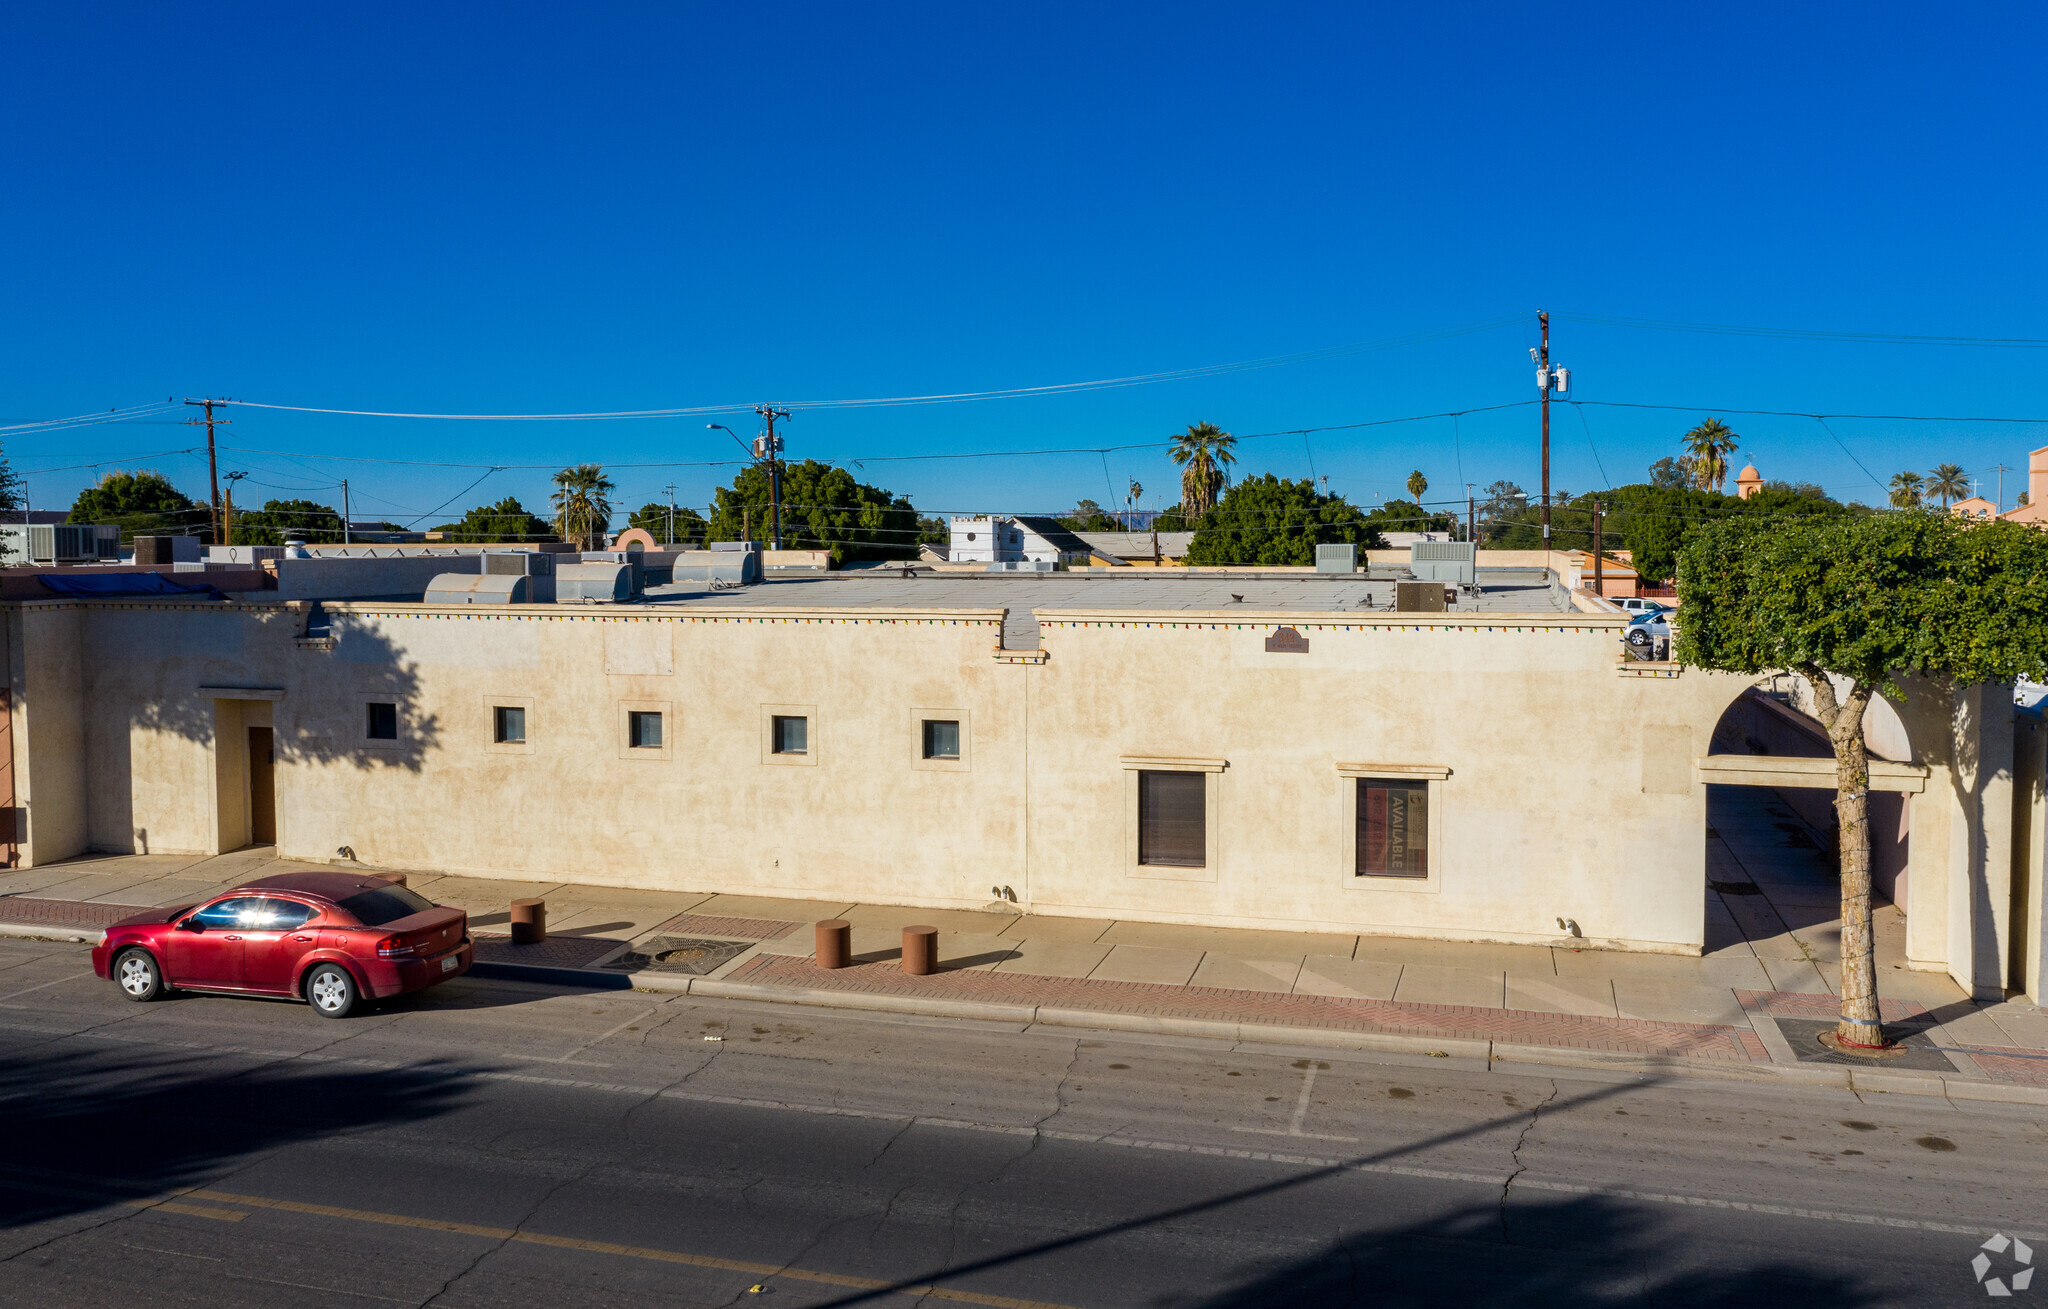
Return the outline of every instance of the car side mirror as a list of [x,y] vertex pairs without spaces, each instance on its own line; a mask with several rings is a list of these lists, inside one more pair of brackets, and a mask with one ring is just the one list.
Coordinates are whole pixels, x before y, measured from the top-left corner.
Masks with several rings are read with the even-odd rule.
[[178,924],[179,930],[199,933],[204,931],[204,923],[195,916],[183,920]]

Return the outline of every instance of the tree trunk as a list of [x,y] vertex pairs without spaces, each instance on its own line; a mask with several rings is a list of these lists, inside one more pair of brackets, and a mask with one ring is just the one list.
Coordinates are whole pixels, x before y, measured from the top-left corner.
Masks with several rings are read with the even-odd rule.
[[1819,668],[1802,669],[1814,689],[1817,713],[1828,732],[1836,760],[1841,935],[1840,1010],[1835,1036],[1847,1046],[1880,1047],[1886,1044],[1877,996],[1871,900],[1871,848],[1868,816],[1869,766],[1863,721],[1872,688],[1852,680],[1847,695],[1838,702],[1833,685]]

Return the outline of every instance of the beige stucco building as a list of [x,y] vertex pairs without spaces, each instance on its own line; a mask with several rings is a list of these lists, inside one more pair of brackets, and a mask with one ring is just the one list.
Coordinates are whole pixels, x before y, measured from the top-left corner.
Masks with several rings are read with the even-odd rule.
[[[18,859],[39,864],[92,850],[217,852],[271,839],[285,856],[512,877],[966,908],[1007,895],[1034,913],[1511,942],[1555,942],[1575,928],[1593,947],[1688,954],[1704,943],[1706,785],[1833,785],[1829,760],[1710,754],[1723,713],[1756,680],[1624,660],[1617,638],[1625,618],[1541,575],[1445,614],[1387,613],[1366,582],[1258,579],[818,579],[620,605],[470,606],[137,599],[23,601],[3,605]],[[2040,986],[2043,735],[1996,689],[1975,689],[1958,706],[1929,692],[1886,723],[1899,758],[1875,768],[1875,787],[1901,795],[1912,827],[1901,891],[1911,960],[1985,994]]]

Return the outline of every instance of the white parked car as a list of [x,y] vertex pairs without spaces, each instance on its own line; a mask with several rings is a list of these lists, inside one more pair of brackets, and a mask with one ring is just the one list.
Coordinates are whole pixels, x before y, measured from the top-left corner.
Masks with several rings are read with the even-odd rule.
[[1633,617],[1645,613],[1666,611],[1671,607],[1658,600],[1644,597],[1616,597],[1609,600]]

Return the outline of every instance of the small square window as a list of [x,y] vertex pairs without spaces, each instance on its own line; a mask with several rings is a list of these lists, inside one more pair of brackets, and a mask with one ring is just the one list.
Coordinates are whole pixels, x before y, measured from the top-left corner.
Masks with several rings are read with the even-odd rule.
[[366,739],[395,741],[398,735],[397,726],[397,705],[390,702],[366,702]]
[[1421,781],[1376,780],[1360,778],[1357,782],[1356,875],[1420,879],[1428,877],[1428,782]]
[[663,716],[660,712],[642,711],[631,711],[628,716],[628,733],[629,745],[636,749],[661,749],[663,744]]
[[808,718],[800,716],[774,715],[772,722],[772,751],[777,754],[803,755],[807,753]]
[[960,756],[960,726],[958,720],[924,720],[922,726],[922,751],[924,759],[939,760],[958,760]]
[[523,744],[526,740],[525,707],[497,706],[493,710],[493,740],[499,744]]

